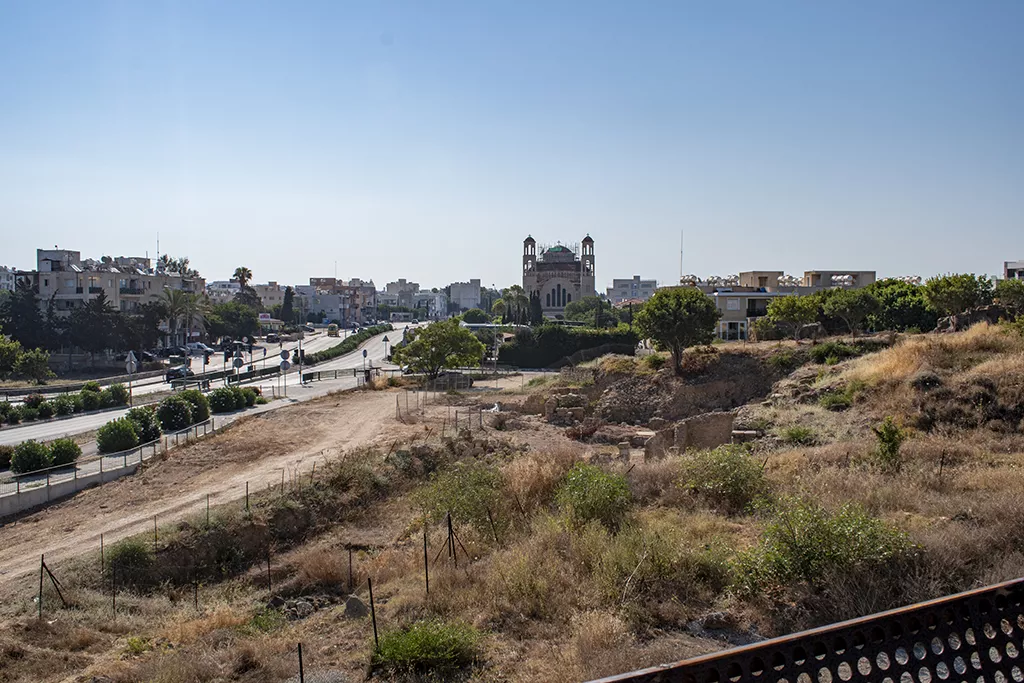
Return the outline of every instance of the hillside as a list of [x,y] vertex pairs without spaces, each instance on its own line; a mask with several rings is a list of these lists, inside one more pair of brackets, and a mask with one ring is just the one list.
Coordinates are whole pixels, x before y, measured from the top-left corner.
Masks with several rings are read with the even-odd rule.
[[[298,681],[297,644],[302,642],[306,680],[359,681],[371,670],[378,680],[585,681],[1020,576],[1024,568],[1019,520],[1024,509],[1024,338],[986,324],[958,334],[839,340],[814,347],[784,343],[718,346],[688,351],[684,378],[672,377],[657,355],[642,359],[607,357],[551,378],[434,396],[418,415],[395,389],[362,392],[294,411],[316,410],[316,424],[327,424],[366,399],[389,411],[377,435],[341,447],[313,472],[299,468],[281,489],[254,494],[248,514],[237,499],[214,507],[208,524],[202,511],[161,527],[155,553],[152,532],[106,550],[104,570],[94,549],[52,565],[72,606],[65,609],[48,581],[44,592],[45,620],[34,618],[38,575],[3,583],[0,681]],[[644,441],[689,417],[731,409],[747,444],[645,457]],[[239,441],[228,432],[198,446],[207,458]],[[366,579],[371,578],[380,647],[375,648]],[[44,524],[46,511],[0,535]],[[348,599],[350,549],[356,597]],[[424,537],[429,566],[429,595],[424,580]],[[111,579],[119,586],[113,617]],[[622,460],[617,443],[632,444]],[[456,410],[462,431],[452,434]],[[280,438],[269,448],[288,449]]]

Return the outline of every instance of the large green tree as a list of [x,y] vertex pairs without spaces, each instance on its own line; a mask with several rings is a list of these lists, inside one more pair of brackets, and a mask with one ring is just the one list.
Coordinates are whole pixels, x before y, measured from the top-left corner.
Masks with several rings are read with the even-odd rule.
[[88,301],[85,306],[75,309],[71,314],[68,328],[70,341],[75,346],[92,355],[115,347],[117,340],[116,333],[119,327],[119,314],[112,306],[106,296],[105,292],[101,291],[97,297]]
[[621,310],[614,308],[610,303],[596,296],[586,296],[579,300],[570,302],[565,307],[564,316],[566,320],[582,322],[591,327],[614,327],[624,321]]
[[686,348],[697,345],[708,344],[713,340],[715,327],[720,315],[712,299],[696,288],[660,288],[636,316],[635,324],[643,336],[654,341],[658,348],[670,350],[676,375],[682,375],[682,355]]
[[1024,312],[1024,280],[1016,279],[1003,279],[996,284],[994,292],[994,298],[997,303],[1007,310],[1008,313],[1015,318]]
[[0,328],[13,339],[19,342],[26,348],[45,346],[48,338],[45,324],[36,299],[36,294],[33,288],[27,281],[21,280],[17,285],[14,292],[4,297],[0,303]]
[[795,340],[799,337],[800,331],[803,326],[817,321],[818,312],[818,301],[812,296],[803,297],[796,295],[772,298],[767,308],[767,316],[769,320],[790,331]]
[[986,276],[979,276],[972,274],[952,274],[934,277],[927,280],[924,286],[925,297],[933,308],[944,316],[956,316],[991,303],[993,294],[993,281]]
[[923,287],[898,279],[890,278],[874,282],[866,288],[879,302],[879,309],[868,318],[868,323],[874,330],[890,330],[903,332],[909,329],[928,331],[935,328],[938,316],[927,300]]
[[32,349],[24,352],[18,357],[14,367],[14,373],[39,384],[44,384],[46,379],[55,376],[49,366],[49,353],[42,349]]
[[4,379],[10,375],[14,370],[15,365],[22,352],[22,347],[20,343],[0,334],[0,379]]
[[824,300],[822,308],[824,314],[842,320],[848,328],[851,334],[855,336],[862,326],[864,321],[879,309],[879,302],[870,292],[864,289],[836,289],[831,296]]
[[394,351],[393,361],[401,365],[406,365],[414,372],[422,373],[434,380],[443,369],[479,365],[486,350],[484,346],[468,329],[461,327],[457,320],[450,319],[434,323],[410,332],[411,341]]
[[281,307],[280,318],[282,320],[286,323],[290,324],[295,322],[294,301],[294,289],[290,286],[286,286],[283,297],[283,302]]
[[210,335],[214,337],[230,337],[234,339],[240,339],[247,336],[252,337],[259,331],[259,322],[257,313],[251,308],[234,301],[213,305],[207,319],[207,328]]
[[247,267],[241,266],[235,269],[232,279],[238,282],[241,289],[245,289],[251,280],[253,275],[251,270]]

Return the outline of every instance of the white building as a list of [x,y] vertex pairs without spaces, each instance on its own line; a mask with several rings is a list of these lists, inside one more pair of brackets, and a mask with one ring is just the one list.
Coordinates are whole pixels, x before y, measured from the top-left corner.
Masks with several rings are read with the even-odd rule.
[[413,300],[414,307],[418,309],[426,309],[429,319],[439,319],[447,317],[448,300],[443,291],[435,293],[428,291],[422,291],[415,294]]
[[630,279],[613,279],[613,285],[605,290],[607,299],[613,303],[618,303],[629,300],[636,300],[647,301],[654,293],[657,288],[657,280],[642,280],[637,274]]
[[0,291],[15,291],[16,283],[16,270],[5,266],[0,266]]
[[1024,260],[1014,261],[1004,262],[1004,279],[1024,279]]
[[207,284],[206,288],[206,292],[212,303],[217,304],[231,302],[240,291],[240,284],[236,281],[214,281]]
[[449,287],[449,301],[461,311],[466,311],[473,308],[479,308],[481,299],[481,279],[472,279],[468,282],[460,282],[452,283]]

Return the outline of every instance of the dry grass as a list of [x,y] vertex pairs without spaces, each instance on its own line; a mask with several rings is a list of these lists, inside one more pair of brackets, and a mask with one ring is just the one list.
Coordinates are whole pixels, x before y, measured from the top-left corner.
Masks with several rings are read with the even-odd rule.
[[568,444],[544,453],[530,453],[524,457],[512,461],[502,469],[507,488],[518,505],[522,505],[522,512],[529,512],[550,503],[559,484],[574,464],[582,459],[583,453],[582,447],[574,444]]

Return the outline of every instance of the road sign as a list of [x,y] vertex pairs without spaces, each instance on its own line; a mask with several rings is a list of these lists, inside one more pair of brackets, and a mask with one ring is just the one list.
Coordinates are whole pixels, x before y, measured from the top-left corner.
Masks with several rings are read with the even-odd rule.
[[244,360],[240,357],[238,357],[234,359],[233,363],[233,367],[237,368],[241,368],[244,364]]
[[263,355],[265,358],[267,354],[267,350],[264,346],[263,351]]
[[137,370],[138,366],[136,358],[133,351],[129,351],[125,366],[127,374],[134,374]]
[[363,349],[362,354],[363,358],[366,358],[367,356],[367,350],[365,349]]
[[389,342],[389,338],[385,335],[382,341],[385,344]]
[[243,336],[242,341],[245,344],[247,344],[249,340],[250,339],[246,336]]
[[282,360],[280,364],[280,367],[282,372],[286,372],[290,369],[291,365],[291,363],[287,360]]
[[284,360],[288,360],[290,356],[290,352],[286,350],[282,350],[280,353],[280,357]]

